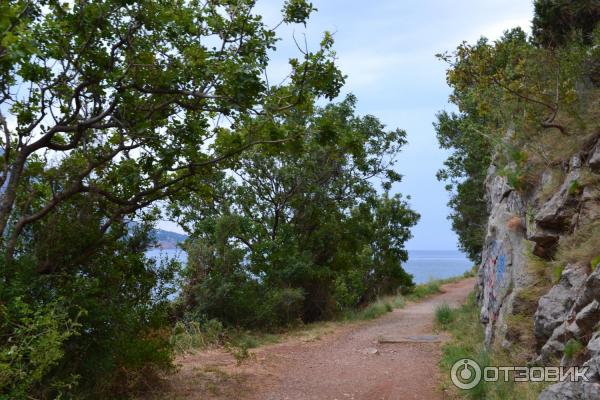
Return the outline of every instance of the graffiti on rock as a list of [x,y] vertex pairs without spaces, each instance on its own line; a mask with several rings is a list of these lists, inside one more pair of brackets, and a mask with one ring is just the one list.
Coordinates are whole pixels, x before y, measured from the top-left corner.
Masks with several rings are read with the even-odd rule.
[[488,247],[487,256],[483,262],[484,282],[484,294],[483,305],[488,320],[493,323],[497,319],[503,298],[508,290],[509,284],[509,280],[505,276],[507,264],[507,258],[498,242],[494,240]]

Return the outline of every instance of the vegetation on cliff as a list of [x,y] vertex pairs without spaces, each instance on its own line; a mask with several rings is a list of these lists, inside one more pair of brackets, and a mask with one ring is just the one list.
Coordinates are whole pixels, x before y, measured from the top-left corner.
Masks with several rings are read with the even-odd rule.
[[538,184],[544,171],[555,170],[597,132],[598,102],[598,85],[600,79],[600,32],[597,27],[598,9],[594,2],[569,2],[545,0],[536,2],[533,34],[530,38],[520,29],[507,30],[503,37],[493,43],[483,37],[475,44],[462,43],[453,53],[439,54],[440,58],[450,65],[446,79],[453,90],[450,100],[459,108],[457,113],[440,112],[436,126],[440,146],[454,150],[437,177],[448,182],[447,188],[452,193],[449,205],[453,210],[451,218],[462,248],[475,260],[480,252],[484,235],[487,212],[484,196],[484,181],[489,164],[497,166],[516,190],[526,192]]

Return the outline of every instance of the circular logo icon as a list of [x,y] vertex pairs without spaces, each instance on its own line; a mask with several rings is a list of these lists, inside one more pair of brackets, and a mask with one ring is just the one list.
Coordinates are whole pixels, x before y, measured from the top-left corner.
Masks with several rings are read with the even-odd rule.
[[461,389],[466,390],[474,388],[481,380],[482,374],[480,366],[473,359],[461,359],[454,363],[450,371],[452,381],[455,386]]

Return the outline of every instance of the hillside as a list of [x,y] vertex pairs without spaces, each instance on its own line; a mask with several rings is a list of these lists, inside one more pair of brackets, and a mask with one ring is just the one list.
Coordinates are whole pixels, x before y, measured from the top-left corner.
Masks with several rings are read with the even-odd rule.
[[154,239],[158,243],[158,247],[162,249],[176,249],[178,245],[182,243],[187,239],[187,235],[182,234],[170,231],[159,229],[154,229],[151,233]]

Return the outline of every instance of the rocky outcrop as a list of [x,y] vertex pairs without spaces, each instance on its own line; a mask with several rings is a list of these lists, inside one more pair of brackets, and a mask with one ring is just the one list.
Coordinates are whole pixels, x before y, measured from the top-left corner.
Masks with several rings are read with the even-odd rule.
[[[510,347],[507,323],[511,316],[523,309],[518,293],[527,293],[534,289],[546,290],[533,298],[539,297],[533,318],[534,337],[537,344],[536,355],[531,361],[538,364],[555,365],[558,359],[562,365],[583,365],[588,367],[589,382],[561,382],[548,387],[539,397],[544,400],[563,399],[600,399],[600,288],[600,266],[589,265],[589,261],[560,265],[562,272],[558,281],[543,288],[544,283],[534,279],[528,264],[532,254],[552,262],[558,248],[565,238],[600,220],[600,185],[588,183],[600,181],[600,165],[600,137],[594,137],[583,149],[562,165],[561,181],[553,184],[550,173],[543,174],[538,185],[524,194],[514,190],[494,166],[490,167],[486,181],[486,193],[490,217],[478,277],[481,320],[485,327],[485,340],[488,345],[495,343]],[[577,341],[584,347],[572,360],[565,356],[565,347],[569,340]],[[598,238],[598,252],[600,256],[600,238]]]
[[486,182],[488,203],[490,213],[486,241],[482,256],[483,262],[479,270],[478,277],[480,288],[480,300],[482,304],[481,315],[481,320],[485,327],[485,339],[487,344],[491,343],[500,330],[499,336],[503,336],[506,330],[505,317],[510,314],[510,309],[514,301],[515,294],[513,288],[527,285],[529,277],[524,268],[524,231],[522,221],[525,216],[524,211],[525,207],[520,194],[509,186],[506,178],[496,174],[496,169],[492,166],[488,172],[488,178]]
[[587,277],[587,275],[584,268],[578,265],[568,265],[562,273],[559,283],[551,288],[549,292],[540,298],[538,308],[534,316],[534,322],[535,336],[539,343],[544,343],[549,339],[556,328],[564,322],[569,310],[570,310],[575,302],[577,296]]

